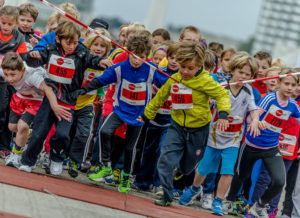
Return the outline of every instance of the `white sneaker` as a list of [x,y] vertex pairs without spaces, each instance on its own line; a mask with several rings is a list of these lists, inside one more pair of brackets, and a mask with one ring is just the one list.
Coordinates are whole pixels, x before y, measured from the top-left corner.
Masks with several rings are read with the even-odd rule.
[[8,166],[14,167],[18,168],[20,165],[20,156],[19,156],[16,154],[12,152],[11,152],[9,156],[6,157],[5,161],[5,165]]
[[50,154],[45,153],[43,157],[42,158],[42,168],[44,169],[49,168],[50,164],[50,158],[49,160]]
[[63,166],[63,162],[56,162],[52,160],[51,159],[50,168],[50,173],[53,175],[60,175],[62,172],[63,168],[62,164]]
[[200,204],[202,208],[211,210],[212,209],[213,195],[214,194],[203,194],[200,200]]
[[33,166],[23,165],[20,163],[21,164],[18,169],[21,171],[24,171],[29,173],[33,172],[31,171],[33,170],[37,167],[35,165]]
[[250,208],[249,212],[256,217],[261,218],[269,218],[269,216],[267,212],[267,209],[268,205],[267,205],[264,207],[260,207],[257,202]]

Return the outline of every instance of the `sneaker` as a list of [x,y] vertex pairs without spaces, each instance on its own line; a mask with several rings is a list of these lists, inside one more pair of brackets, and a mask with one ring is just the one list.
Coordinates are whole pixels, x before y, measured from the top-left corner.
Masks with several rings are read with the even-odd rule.
[[128,175],[123,175],[125,174],[123,170],[121,174],[121,179],[120,184],[118,188],[118,191],[124,193],[128,193],[130,190],[130,176]]
[[119,169],[115,169],[116,170],[113,170],[114,179],[118,185],[119,183],[120,185],[120,178],[121,170]]
[[6,159],[6,157],[10,155],[11,152],[8,150],[1,150],[0,153],[0,158],[5,159]]
[[236,207],[236,204],[233,202],[228,200],[224,200],[222,204],[223,204],[222,209],[224,214],[228,214],[238,216],[238,211]]
[[257,202],[250,208],[249,212],[256,217],[261,218],[269,218],[266,207],[260,207]]
[[20,166],[20,156],[12,152],[11,152],[9,156],[6,157],[5,161],[5,165],[8,166],[9,166],[17,168]]
[[174,199],[178,199],[177,200],[180,198],[183,193],[183,191],[178,189],[173,189],[172,191]]
[[91,166],[87,172],[87,175],[98,173],[100,170],[100,165],[98,164],[94,165],[91,165]]
[[278,214],[278,209],[276,208],[274,209],[272,209],[274,210],[268,213],[269,218],[276,218],[277,212]]
[[162,186],[154,186],[153,191],[157,196],[163,196],[163,190]]
[[50,173],[53,175],[60,175],[62,173],[63,167],[63,162],[56,162],[52,160],[51,159],[50,166]]
[[68,173],[72,178],[76,178],[78,175],[78,164],[74,161],[70,160],[68,163]]
[[234,203],[235,207],[236,208],[238,213],[244,215],[248,214],[249,208],[248,202],[247,199],[245,199],[242,195],[238,197]]
[[112,175],[109,176],[105,178],[105,184],[107,184],[111,186],[118,186],[116,185],[120,184],[120,169],[115,169],[114,171],[113,169]]
[[29,173],[33,172],[31,171],[33,170],[37,167],[34,165],[35,166],[22,165],[20,162],[20,165],[18,169],[21,171],[27,172]]
[[213,198],[213,194],[203,194],[203,195],[200,200],[200,204],[202,208],[211,210],[212,208]]
[[196,192],[192,190],[192,186],[190,186],[182,195],[179,200],[179,204],[183,205],[187,205],[192,203],[193,199],[197,197],[197,196],[201,194],[202,188],[202,186],[199,187],[199,191]]
[[219,215],[219,216],[223,216],[224,214],[222,208],[222,202],[219,200],[215,199],[212,204],[212,214]]
[[166,200],[163,196],[160,200],[155,200],[154,204],[160,206],[165,206],[163,207],[170,206],[172,205],[172,201],[170,201]]
[[94,181],[101,182],[105,182],[105,178],[111,176],[112,174],[112,168],[107,166],[102,166],[101,170],[100,170],[96,173],[88,175],[88,178]]
[[70,160],[70,158],[66,158],[62,163],[62,167],[64,170],[68,170],[68,163]]
[[45,169],[50,167],[50,154],[45,153],[42,158],[42,168]]
[[85,173],[86,172],[90,169],[91,165],[91,164],[90,160],[87,160],[81,164],[80,171]]

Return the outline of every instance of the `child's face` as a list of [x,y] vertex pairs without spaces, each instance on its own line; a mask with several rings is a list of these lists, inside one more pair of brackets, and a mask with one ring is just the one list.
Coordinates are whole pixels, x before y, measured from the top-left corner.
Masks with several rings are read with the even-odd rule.
[[162,36],[158,35],[157,35],[153,37],[153,41],[152,50],[154,50],[157,46],[159,44],[163,42],[164,40],[164,38]]
[[[274,90],[277,88],[278,84],[278,79],[269,79],[271,80],[266,80],[265,82],[267,86],[267,90],[270,92],[276,91]],[[273,77],[278,76],[279,72],[280,71],[271,71],[269,72],[267,77]]]
[[93,55],[100,56],[104,56],[106,52],[107,48],[105,43],[103,39],[99,37],[97,37],[92,44],[90,48],[90,50]]
[[75,40],[67,39],[59,39],[56,35],[56,42],[61,44],[61,45],[63,49],[66,54],[69,54],[74,52],[78,44],[79,39],[80,38],[76,35],[74,39]]
[[22,78],[23,74],[25,70],[25,69],[24,67],[22,71],[17,70],[3,69],[5,79],[11,86],[12,84],[12,86],[17,84]]
[[226,52],[226,53],[221,60],[220,65],[223,71],[223,72],[228,73],[229,73],[229,64],[231,59],[233,55],[233,53],[231,52]]
[[35,22],[32,16],[28,13],[24,14],[23,14],[19,16],[18,23],[20,29],[24,32],[30,32],[33,27],[35,24]]
[[[129,55],[129,61],[132,67],[135,68],[139,68],[143,63],[143,61],[131,55]],[[147,56],[145,53],[141,53],[143,54],[135,54],[139,57],[144,60],[146,60]]]
[[280,81],[278,80],[279,81],[278,86],[279,84],[279,91],[281,95],[285,98],[291,97],[295,91],[296,87],[297,87],[297,83],[295,79],[291,76],[284,78]]
[[264,78],[265,76],[266,70],[270,67],[266,59],[261,59],[263,60],[256,59],[257,63],[258,63],[259,67],[257,75],[257,78]]
[[165,52],[161,50],[157,50],[154,54],[152,58],[152,62],[158,66],[161,61],[162,61],[165,56],[166,58],[166,54]]
[[2,8],[5,2],[5,0],[0,0],[0,10]]
[[176,54],[171,54],[171,55],[167,57],[168,62],[168,66],[170,70],[175,71],[179,69],[179,65],[177,61],[176,63]]
[[194,58],[192,61],[186,63],[180,64],[180,68],[179,70],[181,75],[183,79],[184,80],[188,80],[194,77],[197,72],[202,68],[200,66],[199,68],[196,64],[196,62]]
[[124,29],[120,31],[119,36],[120,45],[123,46],[125,45],[126,37],[126,30]]
[[238,68],[234,69],[232,73],[231,71],[232,77],[232,82],[238,82],[247,80],[251,79],[251,69],[249,65],[247,64],[243,66],[244,67],[240,69]]
[[196,33],[190,31],[186,31],[183,38],[180,40],[178,41],[184,41],[186,40],[191,41],[200,42],[200,35]]
[[4,37],[6,37],[10,36],[13,30],[17,24],[17,22],[15,18],[11,16],[1,16],[0,18],[0,22],[1,32]]

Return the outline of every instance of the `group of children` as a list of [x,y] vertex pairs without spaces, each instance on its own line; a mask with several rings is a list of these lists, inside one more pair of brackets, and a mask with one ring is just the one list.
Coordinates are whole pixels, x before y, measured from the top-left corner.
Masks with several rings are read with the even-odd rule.
[[[275,217],[281,193],[287,177],[286,194],[282,216],[300,217],[300,185],[297,179],[298,163],[300,109],[298,103],[300,92],[300,77],[292,76],[245,84],[239,82],[252,79],[296,73],[294,69],[286,68],[280,59],[274,59],[266,52],[257,52],[253,57],[245,52],[236,52],[232,47],[225,50],[222,44],[215,42],[207,43],[195,26],[188,26],[183,29],[177,42],[171,41],[169,31],[159,28],[151,34],[142,23],[135,22],[120,26],[119,43],[135,55],[131,55],[118,48],[113,48],[111,44],[96,34],[83,29],[60,14],[51,15],[48,22],[48,34],[32,30],[38,15],[38,9],[31,3],[24,3],[17,8],[9,5],[0,8],[0,43],[1,67],[0,74],[1,98],[0,117],[1,156],[5,158],[6,165],[15,167],[22,171],[31,172],[41,160],[46,172],[55,175],[60,175],[65,167],[72,178],[77,177],[79,170],[86,172],[89,179],[118,187],[119,192],[128,193],[132,186],[138,190],[151,191],[162,197],[154,203],[161,206],[170,206],[177,197],[180,205],[187,205],[200,198],[201,206],[218,215],[243,213],[250,217]],[[108,31],[109,25],[103,20],[96,18],[89,25],[107,38],[113,38]],[[59,7],[78,20],[79,14],[75,6],[66,2]],[[258,179],[249,185],[250,177]]]

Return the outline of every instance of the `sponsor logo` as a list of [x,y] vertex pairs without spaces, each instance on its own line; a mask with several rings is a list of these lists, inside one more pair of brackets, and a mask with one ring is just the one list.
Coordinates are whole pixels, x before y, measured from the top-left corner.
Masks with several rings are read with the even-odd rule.
[[136,86],[133,84],[129,84],[128,87],[130,90],[135,90]]
[[279,141],[283,141],[284,139],[284,135],[281,134],[279,137]]
[[179,89],[178,85],[174,85],[173,88],[173,92],[175,92],[175,93],[179,91]]
[[58,58],[57,60],[57,64],[60,65],[64,64],[64,60],[62,58]]
[[283,111],[281,110],[277,110],[276,113],[276,115],[280,117],[283,113]]

